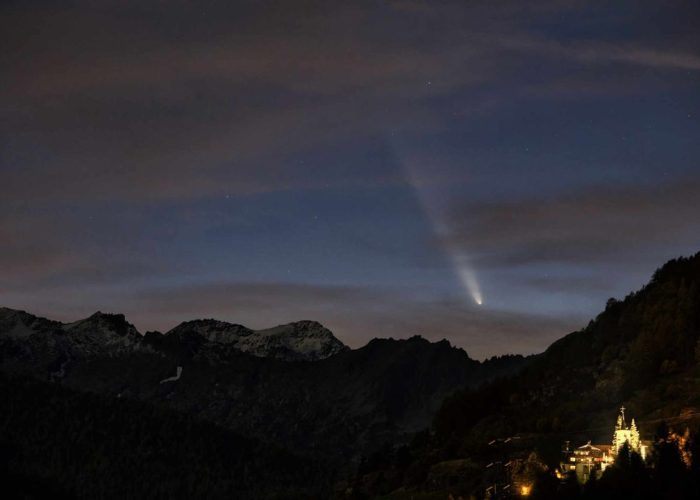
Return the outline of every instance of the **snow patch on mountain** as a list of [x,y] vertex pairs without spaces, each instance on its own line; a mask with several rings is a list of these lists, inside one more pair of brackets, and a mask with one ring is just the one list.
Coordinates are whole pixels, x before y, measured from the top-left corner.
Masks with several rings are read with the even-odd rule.
[[181,366],[177,366],[176,372],[176,376],[169,377],[160,381],[160,384],[177,381],[179,380],[183,371],[183,367]]

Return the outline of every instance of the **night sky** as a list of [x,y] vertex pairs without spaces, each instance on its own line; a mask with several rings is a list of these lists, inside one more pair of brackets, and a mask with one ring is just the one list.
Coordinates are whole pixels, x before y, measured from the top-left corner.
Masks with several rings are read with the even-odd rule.
[[477,358],[511,352],[539,352],[555,339],[586,325],[612,295],[618,298],[643,285],[664,261],[700,250],[700,9],[698,1],[612,2],[300,2],[119,1],[3,2],[0,13],[0,304],[68,322],[99,311],[124,313],[140,330],[167,330],[183,320],[208,316],[260,328],[302,319],[318,320],[354,348],[376,337],[447,339]]

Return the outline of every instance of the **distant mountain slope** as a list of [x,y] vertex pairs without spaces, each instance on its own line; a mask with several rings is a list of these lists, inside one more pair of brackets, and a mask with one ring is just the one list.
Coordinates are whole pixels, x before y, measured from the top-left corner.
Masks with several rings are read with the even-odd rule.
[[429,425],[433,415],[445,397],[463,386],[474,386],[522,367],[528,360],[516,355],[480,363],[471,359],[463,350],[454,348],[446,341],[432,343],[418,336],[407,340],[376,339],[361,349],[349,350],[317,322],[300,322],[255,332],[242,326],[211,320],[185,322],[164,335],[152,331],[141,337],[122,315],[96,314],[84,320],[64,325],[17,311],[1,309],[0,320],[0,365],[5,372],[29,375],[41,380],[52,380],[76,390],[147,401],[201,417],[222,426],[289,449],[321,456],[340,467],[376,448]]
[[131,352],[141,344],[142,337],[132,325],[127,323],[123,315],[103,314],[99,312],[85,319],[66,324],[37,317],[27,313],[6,308],[0,308],[0,365],[6,371],[24,373],[42,378],[60,378],[64,375],[66,366],[89,359],[122,355]]
[[263,330],[254,331],[240,325],[213,320],[196,320],[182,323],[170,331],[165,335],[181,336],[189,332],[195,332],[209,341],[230,345],[241,351],[260,357],[271,357],[291,361],[309,361],[323,359],[348,349],[344,344],[318,322],[310,321],[301,321]]
[[[39,318],[28,313],[0,307],[0,341],[21,346],[35,353],[44,350],[47,355],[51,350],[56,354],[61,353],[66,357],[88,357],[92,355],[114,356],[142,348],[142,337],[133,325],[127,322],[124,315],[98,312],[87,318],[71,323],[62,323]],[[349,349],[327,329],[317,322],[301,321],[257,331],[239,325],[213,320],[196,320],[182,323],[165,334],[178,343],[192,333],[213,344],[223,344],[258,357],[267,357],[293,361],[308,361],[322,359]],[[160,335],[152,333],[151,340]]]

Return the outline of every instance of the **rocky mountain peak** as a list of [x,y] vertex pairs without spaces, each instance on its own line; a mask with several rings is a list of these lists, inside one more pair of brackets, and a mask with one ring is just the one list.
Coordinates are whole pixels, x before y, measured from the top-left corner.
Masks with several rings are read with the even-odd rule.
[[35,317],[23,311],[2,307],[0,310],[0,331],[4,336],[12,338],[25,338],[34,333],[34,331],[30,326],[33,322]]
[[0,307],[0,336],[17,339],[25,339],[36,333],[56,330],[61,328],[61,323],[37,317],[24,311],[4,307]]
[[307,361],[318,360],[326,358],[349,349],[349,348],[334,336],[332,332],[316,321],[304,320],[257,331],[243,342],[247,351],[257,355],[267,352],[267,356],[275,357],[288,360],[303,360]]
[[291,323],[263,330],[253,330],[242,325],[211,319],[203,319],[184,322],[168,332],[165,336],[178,338],[184,340],[194,334],[210,342],[227,345],[258,357],[268,357],[291,361],[310,361],[323,359],[348,349],[345,345],[336,338],[331,332],[318,322],[306,320]]
[[87,318],[71,323],[64,325],[64,329],[69,332],[101,332],[115,334],[122,337],[127,336],[138,338],[141,336],[134,326],[128,322],[123,314],[102,313],[98,311]]
[[134,326],[126,320],[123,314],[108,314],[98,311],[87,318],[62,325],[62,329],[70,340],[71,350],[76,354],[83,356],[100,354],[113,355],[125,352],[140,342],[142,338],[140,334]]
[[172,335],[180,337],[187,333],[197,333],[207,340],[224,344],[236,344],[240,338],[252,334],[254,331],[242,325],[212,319],[200,319],[183,322],[168,332],[167,335]]

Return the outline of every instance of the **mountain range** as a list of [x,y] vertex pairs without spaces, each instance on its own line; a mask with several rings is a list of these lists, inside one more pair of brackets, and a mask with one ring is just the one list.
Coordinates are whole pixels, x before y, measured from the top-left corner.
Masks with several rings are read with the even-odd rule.
[[[506,356],[478,362],[446,341],[375,339],[359,349],[349,349],[318,322],[304,321],[259,331],[215,320],[186,321],[166,333],[140,333],[122,315],[98,313],[74,323],[59,323],[7,308],[0,309],[0,390],[11,408],[0,435],[6,477],[12,482],[28,478],[86,499],[97,487],[105,498],[159,497],[153,477],[173,496],[213,498],[235,490],[237,497],[329,497],[347,498],[470,495],[485,488],[484,468],[498,458],[525,456],[535,451],[543,463],[556,464],[562,442],[609,441],[616,413],[623,403],[648,440],[661,421],[678,427],[698,424],[700,401],[700,253],[691,257],[672,260],[655,272],[649,284],[621,300],[609,299],[604,310],[583,329],[565,336],[536,357]],[[175,475],[172,468],[193,459],[200,465],[196,477],[207,476],[206,485],[188,471]],[[67,438],[76,432],[76,420],[91,429],[96,442]],[[126,443],[138,466],[122,463]],[[171,468],[159,467],[153,456],[168,456]],[[80,473],[74,464],[85,462],[98,464]],[[219,442],[237,443],[231,448],[217,448]],[[149,479],[140,479],[141,470],[148,470]],[[220,461],[232,464],[222,470]],[[104,464],[121,463],[119,469]]]
[[64,389],[114,399],[138,401],[187,415],[241,435],[323,463],[340,477],[365,457],[383,446],[404,440],[413,433],[427,427],[445,397],[461,387],[475,386],[520,368],[529,361],[521,356],[509,356],[478,362],[446,341],[432,343],[418,336],[404,340],[375,339],[362,348],[351,350],[318,322],[302,321],[259,331],[216,320],[186,321],[166,333],[148,332],[143,335],[120,314],[95,313],[91,317],[70,323],[61,323],[3,307],[0,311],[0,368],[5,374],[58,384]]

